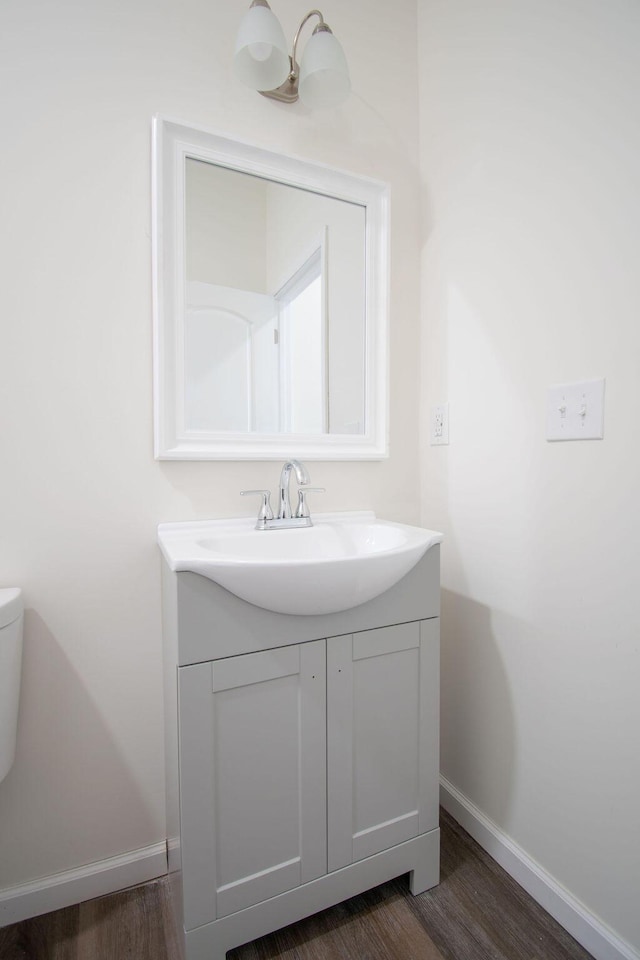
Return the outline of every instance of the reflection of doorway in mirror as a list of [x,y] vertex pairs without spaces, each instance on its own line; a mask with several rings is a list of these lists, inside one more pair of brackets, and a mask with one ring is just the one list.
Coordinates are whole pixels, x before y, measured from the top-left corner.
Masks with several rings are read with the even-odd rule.
[[323,269],[322,250],[320,246],[293,274],[275,296],[278,307],[280,359],[280,402],[281,416],[280,429],[286,433],[318,435],[329,432],[326,359],[327,355],[326,314],[324,293],[326,278]]
[[267,295],[209,283],[193,281],[187,283],[184,337],[184,420],[186,430],[191,433],[253,431],[268,433],[277,432],[280,417],[277,386],[279,374],[277,343],[277,306],[274,298]]

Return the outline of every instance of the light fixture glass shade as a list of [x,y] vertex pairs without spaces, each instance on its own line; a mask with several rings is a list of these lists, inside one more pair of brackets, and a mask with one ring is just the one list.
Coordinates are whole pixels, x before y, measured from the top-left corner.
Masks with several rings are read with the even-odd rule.
[[305,45],[300,67],[299,84],[299,95],[304,104],[311,108],[326,107],[335,107],[348,98],[351,87],[347,62],[341,45],[331,32],[323,30],[313,34]]
[[275,89],[285,81],[290,71],[290,62],[283,30],[278,20],[271,10],[265,6],[253,6],[248,10],[240,24],[236,42],[234,65],[236,75],[241,82],[256,90],[262,91]]

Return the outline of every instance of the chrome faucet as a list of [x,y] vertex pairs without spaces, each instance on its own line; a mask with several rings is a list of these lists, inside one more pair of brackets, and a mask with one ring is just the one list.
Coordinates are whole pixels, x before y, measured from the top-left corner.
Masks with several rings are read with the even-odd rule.
[[[308,527],[313,525],[311,519],[306,498],[307,494],[324,492],[324,488],[309,487],[310,478],[306,469],[302,463],[294,458],[284,463],[280,476],[278,500],[278,514],[275,518],[270,503],[270,490],[251,490],[241,491],[241,495],[255,494],[260,495],[262,499],[256,525],[257,530],[280,529],[296,527]],[[298,487],[298,501],[294,516],[292,512],[290,496],[290,477],[292,470],[295,474]]]
[[279,500],[278,519],[288,519],[292,517],[289,487],[291,470],[295,471],[296,478],[298,485],[305,485],[309,484],[310,480],[307,470],[300,461],[294,459],[284,463],[281,472],[279,486]]

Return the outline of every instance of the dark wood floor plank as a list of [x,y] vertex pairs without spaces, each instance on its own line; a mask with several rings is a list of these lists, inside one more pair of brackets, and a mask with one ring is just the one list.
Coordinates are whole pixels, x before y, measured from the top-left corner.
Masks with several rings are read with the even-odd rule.
[[[166,960],[184,960],[184,953],[179,944],[177,927],[175,921],[172,902],[170,884],[167,878],[158,882],[158,886],[160,893],[160,907],[166,947]],[[164,960],[164,956],[161,952],[158,960]]]
[[581,960],[592,960],[591,956],[545,911],[443,810],[441,817],[442,854],[440,886],[408,901],[411,908],[422,921],[446,960]]
[[372,920],[374,924],[380,926],[380,940],[384,947],[383,957],[387,956],[392,960],[443,960],[442,955],[422,925],[416,919],[407,903],[406,893],[403,891],[380,906]]
[[139,960],[144,957],[156,960],[167,960],[167,943],[163,918],[165,903],[162,886],[157,883],[149,883],[114,895],[93,900],[80,905],[79,913],[78,948],[77,960]]
[[77,905],[28,920],[0,930],[0,960],[77,960],[77,944],[79,909]]
[[1,960],[25,960],[26,954],[20,943],[19,924],[13,925],[0,929],[0,956]]

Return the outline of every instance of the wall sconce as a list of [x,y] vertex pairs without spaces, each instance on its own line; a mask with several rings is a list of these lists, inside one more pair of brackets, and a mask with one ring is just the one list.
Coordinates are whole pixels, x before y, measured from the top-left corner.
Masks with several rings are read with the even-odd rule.
[[[239,27],[235,53],[235,73],[241,81],[265,96],[286,103],[293,103],[300,98],[307,107],[336,107],[348,97],[351,88],[347,62],[343,50],[319,10],[311,10],[302,20],[294,37],[292,53],[289,57],[282,27],[270,8],[267,0],[253,0]],[[296,60],[296,51],[301,30],[310,18],[315,16],[320,19],[305,46],[300,66]]]

